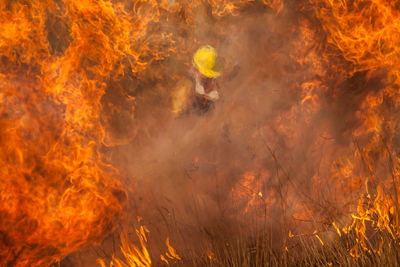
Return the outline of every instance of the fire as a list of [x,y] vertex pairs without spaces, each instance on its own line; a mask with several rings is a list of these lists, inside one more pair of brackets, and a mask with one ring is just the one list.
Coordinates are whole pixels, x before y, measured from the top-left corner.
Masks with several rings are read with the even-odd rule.
[[[121,216],[125,194],[117,178],[118,172],[102,159],[99,149],[105,135],[99,119],[100,99],[104,93],[105,83],[101,81],[110,74],[114,55],[89,21],[82,21],[81,14],[90,10],[110,12],[108,5],[80,6],[70,3],[63,7],[51,2],[37,3],[33,1],[23,4],[15,2],[1,5],[1,38],[1,126],[1,169],[2,177],[0,181],[1,216],[0,231],[4,234],[1,243],[1,265],[34,266],[48,265],[60,259],[88,242],[97,241],[99,236],[112,230],[114,220]],[[60,19],[68,13],[70,20],[69,26],[72,39],[63,53],[54,50],[66,46],[66,40],[57,40],[59,47],[52,47],[43,31],[55,21],[47,21],[44,13],[46,9],[57,15],[54,20]],[[88,62],[96,58],[103,58],[100,62]]]
[[[131,186],[137,181],[153,181],[153,176],[175,176],[180,185],[164,183],[166,192],[172,195],[171,206],[184,214],[193,210],[171,192],[177,188],[193,192],[209,210],[223,210],[225,217],[241,223],[248,217],[269,225],[278,220],[282,230],[278,235],[292,239],[311,234],[323,247],[328,244],[323,232],[331,231],[342,237],[354,232],[359,243],[350,249],[351,256],[358,257],[362,250],[381,252],[383,240],[371,245],[368,229],[386,233],[394,240],[399,241],[399,148],[400,58],[400,6],[393,0],[313,0],[294,2],[279,0],[218,0],[198,1],[150,0],[0,1],[0,211],[0,265],[31,266],[49,265],[86,246],[100,243],[107,235],[115,231],[122,220],[129,218],[135,190],[146,192],[147,188]],[[225,96],[214,112],[194,119],[184,112],[189,109],[193,83],[188,71],[193,51],[209,42],[220,48],[225,69],[221,79]],[[150,266],[154,261],[147,241],[146,228],[142,225],[136,232],[140,246],[135,246],[124,232],[120,237],[121,250],[126,262],[114,257],[111,264],[118,266]],[[166,252],[156,257],[168,265],[185,259],[166,238]],[[129,150],[124,161],[114,156],[125,148]],[[215,261],[218,254],[206,249],[209,260]],[[286,238],[279,245],[289,250]],[[179,141],[180,145],[169,146],[170,140]],[[173,151],[160,151],[157,145]],[[185,131],[180,137],[175,131]]]
[[[375,215],[379,218],[372,224],[380,229],[384,228],[393,235],[393,231],[398,232],[398,223],[389,224],[390,217],[398,217],[396,209],[397,198],[397,175],[394,161],[392,151],[397,144],[394,138],[396,129],[397,120],[390,113],[390,109],[395,110],[398,106],[398,68],[399,52],[397,43],[399,39],[399,15],[398,7],[392,1],[377,1],[355,1],[350,3],[346,1],[322,1],[318,3],[317,16],[322,20],[322,26],[328,35],[327,43],[331,46],[324,51],[327,58],[340,54],[346,60],[341,71],[345,75],[350,76],[357,72],[367,71],[372,74],[367,78],[373,79],[373,73],[383,69],[388,72],[387,85],[381,90],[375,93],[371,92],[366,96],[361,106],[358,116],[362,123],[353,133],[358,152],[367,171],[363,175],[368,192],[367,180],[374,184],[374,199],[368,194],[365,202],[365,194],[361,195],[357,215],[354,215],[361,242],[365,237],[365,221],[371,220]],[[387,166],[386,170],[380,169],[375,161],[381,162]],[[354,158],[347,161],[354,165]],[[366,22],[366,18],[371,18],[370,22]],[[382,177],[377,178],[378,172]]]
[[[47,265],[62,258],[84,245],[99,241],[104,234],[114,229],[114,224],[121,216],[126,194],[118,178],[119,174],[100,150],[105,146],[127,142],[130,138],[121,141],[111,130],[112,117],[122,111],[119,104],[103,100],[107,90],[112,86],[117,93],[122,77],[129,71],[131,76],[139,77],[153,61],[161,60],[176,50],[170,32],[152,37],[150,24],[165,18],[161,11],[166,10],[173,16],[187,6],[189,2],[159,1],[136,1],[132,3],[111,1],[67,1],[0,1],[0,8],[0,100],[1,172],[0,187],[1,215],[0,230],[2,234],[0,261],[1,265],[34,266]],[[231,13],[248,1],[229,3],[214,1],[215,11],[220,16]],[[135,98],[120,92],[131,109],[127,119],[133,119]],[[129,128],[127,136],[134,136],[134,129]],[[174,251],[170,250],[170,256],[175,257]]]
[[243,206],[243,213],[245,214],[252,213],[256,212],[258,208],[262,207],[263,211],[268,213],[269,209],[276,204],[276,198],[274,190],[270,190],[266,191],[263,187],[263,182],[267,181],[270,174],[266,171],[258,172],[250,171],[243,174],[243,178],[237,183],[235,188],[232,189],[232,196],[235,201],[237,201],[239,206]]
[[[123,260],[120,259],[114,255],[111,260],[109,266],[126,267],[141,267],[152,266],[152,260],[148,248],[148,239],[147,235],[149,231],[145,226],[141,225],[138,229],[135,229],[136,235],[139,239],[140,247],[138,247],[131,241],[126,232],[121,234],[121,246],[120,248],[123,254]],[[160,259],[166,264],[169,265],[178,261],[182,260],[170,243],[169,238],[167,238],[165,242],[168,251],[164,254],[160,255]],[[103,267],[107,266],[103,259],[97,259],[97,262]],[[141,220],[139,217],[139,222]]]
[[[116,266],[120,267],[129,266],[141,266],[139,267],[151,266],[152,261],[151,260],[148,250],[146,246],[147,241],[146,232],[148,232],[147,228],[141,226],[138,231],[136,229],[136,234],[140,241],[141,249],[138,248],[130,242],[127,236],[121,235],[121,250],[127,262],[127,264],[117,258],[113,258],[113,260],[110,264],[110,266]],[[104,262],[100,261],[100,263],[104,266]]]
[[166,241],[166,245],[168,249],[168,250],[165,254],[165,256],[163,255],[160,256],[161,260],[167,264],[169,264],[171,260],[172,262],[182,260],[182,258],[177,254],[176,250],[172,247],[170,243],[169,238],[167,238]]
[[[398,25],[399,15],[396,5],[392,2],[383,0],[363,1],[312,1],[319,6],[315,10],[318,17],[322,22],[322,26],[328,34],[327,44],[332,44],[332,48],[338,49],[336,53],[340,52],[347,62],[352,63],[352,69],[342,69],[348,71],[347,74],[351,75],[357,71],[369,70],[370,71],[387,67],[393,70],[397,68],[399,57],[398,45],[396,44],[399,37]],[[368,17],[372,21],[367,21]]]

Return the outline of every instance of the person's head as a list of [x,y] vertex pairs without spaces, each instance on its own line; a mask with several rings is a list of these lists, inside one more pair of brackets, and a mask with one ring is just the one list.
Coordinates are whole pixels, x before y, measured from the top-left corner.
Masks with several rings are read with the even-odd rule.
[[221,75],[221,73],[215,70],[215,67],[217,58],[217,54],[215,50],[212,46],[208,45],[207,45],[200,47],[195,53],[193,59],[193,64],[194,66],[200,73],[209,78],[216,78]]

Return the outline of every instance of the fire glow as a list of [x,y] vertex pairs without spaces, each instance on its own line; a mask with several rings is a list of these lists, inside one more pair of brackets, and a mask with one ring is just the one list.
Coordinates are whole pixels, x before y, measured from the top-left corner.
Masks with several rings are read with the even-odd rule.
[[[287,1],[283,0],[210,0],[206,1],[144,0],[24,0],[18,1],[0,0],[0,266],[49,266],[54,263],[71,261],[72,266],[86,266],[78,255],[94,246],[106,253],[86,256],[93,266],[144,266],[164,264],[193,264],[197,254],[211,264],[218,262],[219,243],[224,249],[237,239],[253,240],[266,235],[272,251],[295,251],[299,240],[306,236],[325,247],[336,238],[354,234],[357,242],[346,245],[347,253],[356,260],[364,253],[382,254],[385,234],[397,245],[400,231],[398,190],[400,133],[399,125],[400,81],[400,4],[387,0],[362,0],[350,1],[328,0]],[[221,61],[220,98],[213,109],[203,115],[190,111],[194,79],[190,71],[193,55],[198,48],[210,44],[215,47]]]

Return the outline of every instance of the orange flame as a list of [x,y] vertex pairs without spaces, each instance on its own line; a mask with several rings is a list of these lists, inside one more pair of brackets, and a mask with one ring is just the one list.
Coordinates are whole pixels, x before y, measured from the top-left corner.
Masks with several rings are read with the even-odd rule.
[[[122,217],[126,193],[119,179],[120,174],[103,151],[107,147],[128,142],[134,138],[138,127],[135,120],[137,94],[129,92],[131,84],[139,80],[151,80],[162,72],[170,73],[165,66],[158,66],[161,72],[147,73],[149,66],[174,55],[177,60],[188,59],[195,48],[206,41],[194,38],[188,42],[174,31],[188,32],[198,20],[214,17],[239,16],[246,7],[255,3],[271,7],[276,15],[284,13],[284,0],[219,0],[197,1],[141,0],[125,1],[88,0],[26,1],[0,1],[0,203],[0,265],[33,266],[48,265],[85,245],[99,241]],[[314,20],[299,19],[298,40],[293,43],[293,56],[272,55],[271,60],[296,62],[303,72],[288,91],[296,95],[288,107],[267,123],[275,130],[266,138],[290,151],[300,151],[312,156],[321,151],[319,166],[296,166],[311,185],[304,193],[297,190],[303,181],[294,182],[279,161],[291,162],[291,155],[279,159],[270,147],[263,147],[276,167],[276,174],[264,167],[247,168],[232,188],[232,197],[243,206],[244,213],[250,213],[257,205],[268,209],[278,202],[277,190],[265,187],[267,181],[285,180],[283,191],[291,195],[282,201],[286,215],[292,219],[328,223],[341,236],[334,217],[345,217],[335,207],[343,207],[345,216],[352,219],[342,230],[343,235],[354,229],[362,249],[369,251],[367,225],[388,233],[397,241],[400,233],[398,183],[400,158],[397,152],[399,144],[397,111],[400,105],[400,60],[399,39],[400,12],[397,2],[386,0],[309,0],[302,3],[297,11],[306,12],[310,9]],[[146,245],[145,227],[137,231],[142,249],[131,245],[126,236],[121,236],[122,251],[130,266],[149,266],[151,261]],[[181,80],[172,96],[173,113],[180,114],[185,108],[190,82]],[[166,263],[182,259],[166,239],[168,252],[160,257]],[[123,134],[113,128],[114,119],[125,113]],[[346,90],[340,88],[342,81],[357,83],[357,75],[361,75],[363,83]],[[321,112],[334,113],[335,123],[324,122],[319,116]],[[298,130],[307,127],[314,135],[309,139],[300,135]],[[167,21],[179,21],[179,29],[171,30]],[[115,258],[113,265],[125,266],[123,262]],[[359,248],[355,247],[349,252],[356,257]],[[313,144],[302,149],[304,139]],[[264,135],[265,126],[253,135]],[[308,177],[308,169],[319,169]],[[183,75],[177,74],[170,79],[181,79]],[[322,237],[314,232],[316,238],[323,244]],[[286,204],[294,208],[286,214]],[[318,201],[324,202],[314,206],[308,203]],[[286,73],[272,70],[271,75]],[[346,113],[354,113],[351,118],[345,118]],[[203,17],[196,14],[205,9]]]

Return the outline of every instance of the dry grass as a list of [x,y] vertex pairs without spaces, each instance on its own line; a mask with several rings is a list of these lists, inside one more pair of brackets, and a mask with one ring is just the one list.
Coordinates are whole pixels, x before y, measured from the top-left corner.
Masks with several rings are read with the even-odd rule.
[[[400,245],[388,235],[384,233],[377,234],[382,243],[380,249],[376,250],[364,250],[358,242],[354,233],[349,234],[327,242],[323,246],[317,239],[310,237],[301,237],[290,242],[288,250],[283,249],[279,250],[277,249],[273,250],[268,244],[268,240],[261,238],[252,243],[241,240],[232,243],[220,244],[213,244],[213,255],[184,255],[182,261],[175,263],[175,266],[235,266],[239,267],[256,266],[399,266],[400,262]],[[375,246],[379,247],[379,244],[370,244],[370,246]],[[351,255],[358,249],[357,255]]]

